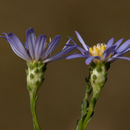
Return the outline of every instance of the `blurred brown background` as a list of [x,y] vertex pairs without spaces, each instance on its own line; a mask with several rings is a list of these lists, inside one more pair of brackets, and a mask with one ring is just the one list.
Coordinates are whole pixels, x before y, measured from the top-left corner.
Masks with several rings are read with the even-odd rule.
[[[17,34],[23,42],[25,39],[25,30],[30,27],[34,27],[36,34],[44,33],[50,36],[53,36],[60,33],[63,37],[57,51],[61,49],[69,35],[76,39],[74,32],[74,30],[78,30],[89,45],[92,45],[98,42],[106,42],[109,38],[113,37],[117,40],[122,37],[126,40],[130,37],[130,0],[39,0],[35,1],[29,0],[6,0],[0,2],[0,32],[12,32]],[[46,74],[46,79],[39,92],[39,98],[37,106],[38,116],[42,130],[75,130],[76,122],[80,115],[80,109],[81,101],[84,96],[85,88],[84,78],[88,75],[88,66],[86,66],[83,59],[76,59],[68,61],[63,60],[55,62],[49,64]],[[25,73],[26,63],[15,55],[12,51],[9,45],[5,40],[1,40],[0,43],[0,85],[0,130],[33,130],[29,102],[29,97],[26,88],[26,84]],[[96,112],[94,117],[88,127],[88,130],[130,130],[130,78],[130,62],[121,60],[118,60],[113,64],[109,73],[108,81],[103,89],[99,100],[96,106]],[[130,54],[126,55],[130,57]]]

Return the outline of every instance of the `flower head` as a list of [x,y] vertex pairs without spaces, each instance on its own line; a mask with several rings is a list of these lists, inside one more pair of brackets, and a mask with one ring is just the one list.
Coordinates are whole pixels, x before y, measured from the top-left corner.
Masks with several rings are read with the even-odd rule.
[[119,39],[118,41],[114,43],[114,38],[111,38],[106,44],[104,43],[97,43],[99,44],[92,46],[94,47],[89,47],[84,41],[80,35],[76,30],[75,32],[77,37],[81,44],[82,44],[83,48],[82,48],[76,44],[76,42],[72,39],[75,47],[75,45],[77,45],[77,49],[81,52],[80,53],[74,54],[71,55],[66,57],[66,59],[80,58],[82,57],[86,58],[85,62],[86,64],[90,64],[92,62],[96,62],[94,63],[101,62],[111,62],[116,60],[117,59],[121,59],[130,60],[130,58],[128,57],[123,57],[122,55],[129,51],[130,51],[130,39],[129,39],[126,41],[121,45],[121,44],[123,40],[124,39]]
[[[75,48],[75,46],[71,46],[65,47],[58,53],[53,56],[51,56],[52,51],[53,52],[60,41],[61,37],[60,35],[55,36],[47,45],[47,39],[46,35],[39,35],[36,39],[36,36],[34,32],[33,28],[29,28],[26,32],[26,40],[24,46],[19,39],[15,34],[11,33],[3,33],[4,36],[0,36],[5,39],[9,42],[9,43],[12,49],[16,55],[28,62],[29,61],[42,61],[43,63],[47,63],[53,61],[63,58],[63,56],[70,52],[71,51]],[[69,39],[66,44],[68,44],[70,41],[70,39]]]

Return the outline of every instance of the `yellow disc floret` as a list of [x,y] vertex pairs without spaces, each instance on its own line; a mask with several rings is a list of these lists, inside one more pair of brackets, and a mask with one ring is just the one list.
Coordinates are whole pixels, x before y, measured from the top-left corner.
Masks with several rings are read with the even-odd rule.
[[93,56],[98,56],[102,58],[103,58],[103,54],[106,49],[106,45],[104,44],[96,44],[98,45],[94,45],[94,46],[89,48],[89,53]]

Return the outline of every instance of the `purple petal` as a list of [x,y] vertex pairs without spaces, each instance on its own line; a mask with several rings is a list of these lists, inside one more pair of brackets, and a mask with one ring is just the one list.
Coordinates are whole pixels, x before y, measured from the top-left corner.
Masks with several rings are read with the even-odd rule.
[[83,48],[81,48],[81,47],[77,45],[77,48],[83,55],[88,54],[89,54],[89,51],[87,51]]
[[16,35],[12,33],[6,34],[7,33],[3,33],[3,36],[4,34],[6,41],[7,39],[12,49],[15,53],[17,55],[23,59],[27,61],[31,59],[30,58],[27,53],[24,47]]
[[127,49],[119,53],[116,53],[115,56],[121,56],[128,52],[129,50],[130,52],[130,48]]
[[116,57],[119,59],[129,60],[130,62],[130,58],[128,57]]
[[77,49],[83,54],[86,54],[84,53],[89,52],[87,51],[83,48],[82,48],[78,45],[76,43],[71,37],[70,38],[74,44],[75,45],[77,45]]
[[27,40],[24,44],[25,48],[28,49],[28,45]]
[[31,28],[27,30],[26,33],[26,40],[25,44],[27,42],[29,50],[30,55],[32,58],[33,59],[34,59],[35,53],[34,51],[35,47],[35,40],[36,38],[33,28]]
[[104,59],[106,59],[110,54],[115,52],[115,47],[117,46],[114,45],[110,47],[105,50],[103,54]]
[[10,44],[11,47],[15,54],[21,58],[26,61],[27,61],[31,60],[25,56],[19,51],[18,52],[17,48],[14,48],[16,47]]
[[[87,51],[83,48],[82,48],[78,45],[77,45],[75,41],[70,37],[68,41],[66,43],[64,48],[63,49],[65,49],[65,47],[69,46],[72,45],[70,46],[75,46],[76,45],[78,50],[83,54],[87,54],[85,53],[89,51]],[[74,45],[68,43],[70,43],[71,40],[74,44]]]
[[130,39],[126,41],[117,49],[117,52],[121,52],[125,50],[129,47],[130,47]]
[[62,48],[64,49],[68,46],[72,38],[69,38],[65,44],[66,45]]
[[111,47],[112,46],[114,42],[114,38],[111,38],[107,43],[107,48]]
[[43,63],[48,63],[49,62],[58,60],[64,58],[64,56],[70,52],[77,47],[75,46],[71,47],[68,47],[64,49],[60,52],[51,57],[46,59],[46,60],[43,61]]
[[117,49],[120,45],[124,39],[122,38],[119,40],[114,44],[116,47],[115,49]]
[[121,53],[123,54],[128,53],[126,52],[130,51],[130,48],[127,49]]
[[85,62],[88,66],[94,59],[99,59],[100,61],[100,57],[98,56],[91,56],[89,57],[85,60]]
[[77,37],[80,42],[86,51],[90,50],[89,49],[89,45],[88,47],[86,44],[80,35],[76,30],[75,32]]
[[38,60],[39,60],[40,57],[42,53],[44,48],[44,44],[46,43],[46,36],[44,35],[39,35],[37,39],[36,40],[35,53],[35,59]]
[[130,61],[130,58],[128,57],[113,57],[108,60],[109,61],[114,61],[118,59],[122,59]]
[[26,53],[26,51],[24,47],[19,39],[15,34],[11,33],[10,33],[6,35],[7,40],[10,40],[12,44],[14,44],[19,50],[20,51],[24,53]]
[[67,56],[66,59],[71,59],[78,58],[87,57],[87,56],[80,54],[74,54]]
[[58,34],[57,37],[56,35],[48,45],[46,49],[42,55],[42,57],[43,59],[49,56],[54,50],[58,44],[61,38],[60,34],[59,36]]
[[89,54],[89,51],[84,50],[86,49],[80,47],[79,45],[75,44],[76,45],[70,44],[64,45],[67,46],[62,49],[64,49],[69,46],[72,46],[70,47],[75,46],[76,46],[76,47],[83,55],[88,54]]
[[75,44],[73,45],[77,45],[75,41],[74,41],[72,37],[69,37],[69,39]]

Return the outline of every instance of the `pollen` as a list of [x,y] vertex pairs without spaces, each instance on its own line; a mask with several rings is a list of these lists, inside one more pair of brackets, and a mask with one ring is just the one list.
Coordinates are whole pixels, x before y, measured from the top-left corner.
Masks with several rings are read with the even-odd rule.
[[104,44],[96,44],[98,45],[94,45],[94,46],[89,48],[89,52],[91,55],[92,56],[98,56],[102,58],[103,56],[103,54],[106,49],[106,45]]

